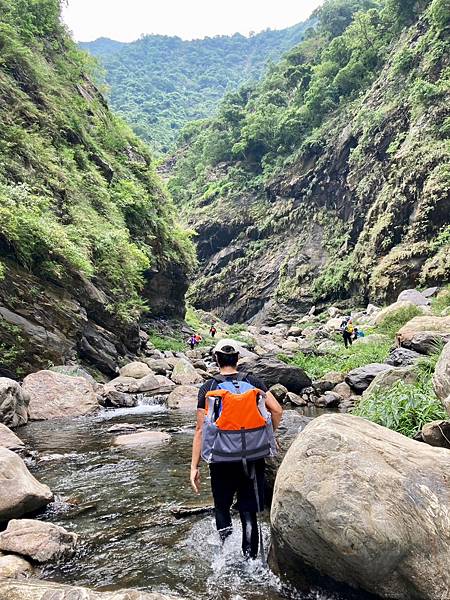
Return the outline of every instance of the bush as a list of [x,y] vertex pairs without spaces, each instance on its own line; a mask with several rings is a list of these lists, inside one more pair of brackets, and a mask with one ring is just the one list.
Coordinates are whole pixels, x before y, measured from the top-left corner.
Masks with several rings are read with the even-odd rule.
[[149,335],[149,340],[158,350],[163,351],[182,352],[187,349],[187,343],[184,342],[181,337],[162,336],[158,334],[154,333]]
[[354,409],[353,414],[364,418],[410,437],[419,432],[425,424],[434,420],[447,419],[447,414],[439,400],[432,391],[431,385],[423,386],[398,382],[388,390],[382,389],[367,397],[363,397],[358,406]]

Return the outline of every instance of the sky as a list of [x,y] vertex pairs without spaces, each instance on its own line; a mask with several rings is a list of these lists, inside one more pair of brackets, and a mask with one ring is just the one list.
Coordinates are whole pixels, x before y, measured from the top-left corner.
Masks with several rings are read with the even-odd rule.
[[99,37],[108,37],[119,41],[130,42],[145,34],[176,35],[184,39],[194,39],[217,35],[229,35],[237,32],[247,35],[252,31],[257,32],[267,28],[276,29],[288,27],[306,19],[321,4],[323,0],[68,0],[68,4],[63,10],[63,17],[77,41],[91,41]]

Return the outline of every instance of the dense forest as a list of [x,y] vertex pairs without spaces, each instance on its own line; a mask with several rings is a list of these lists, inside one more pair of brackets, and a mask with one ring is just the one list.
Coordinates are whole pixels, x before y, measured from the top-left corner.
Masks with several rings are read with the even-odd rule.
[[268,310],[271,303],[304,309],[314,303],[347,298],[382,301],[391,300],[402,286],[437,283],[450,277],[450,161],[449,144],[450,122],[450,5],[444,0],[328,0],[317,13],[319,22],[302,43],[290,51],[259,84],[245,86],[225,98],[214,118],[189,125],[182,133],[170,190],[197,232],[201,274],[191,293],[194,302],[202,308],[219,310],[227,318],[242,320]]
[[259,79],[269,61],[277,61],[284,52],[300,42],[306,30],[314,24],[313,20],[282,30],[267,30],[249,37],[239,34],[186,41],[176,37],[156,35],[147,35],[132,43],[122,43],[103,38],[79,45],[100,60],[105,72],[103,76],[109,88],[108,97],[114,110],[126,119],[136,133],[155,149],[164,153],[173,147],[181,128],[190,121],[211,116],[226,92],[237,88],[245,82]]
[[[104,328],[127,332],[127,328],[143,311],[155,309],[158,302],[183,315],[184,273],[194,260],[192,245],[187,234],[175,223],[173,206],[156,173],[148,147],[134,135],[121,119],[110,112],[104,99],[91,81],[85,53],[78,50],[60,22],[60,0],[0,0],[0,278],[0,322],[2,366],[29,362],[43,364],[53,355],[71,351],[83,340],[83,329],[91,318]],[[179,294],[169,290],[166,297],[160,280],[163,274],[178,270]],[[55,335],[47,340],[39,328],[44,322]],[[26,344],[29,355],[25,361],[22,345],[24,330],[30,338]],[[156,295],[151,282],[159,277],[159,288]]]

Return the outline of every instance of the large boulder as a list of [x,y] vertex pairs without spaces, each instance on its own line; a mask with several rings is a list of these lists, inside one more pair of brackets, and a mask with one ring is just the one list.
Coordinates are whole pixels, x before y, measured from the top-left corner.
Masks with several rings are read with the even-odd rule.
[[122,377],[127,377],[136,379],[140,379],[146,376],[151,374],[152,372],[149,366],[143,362],[135,361],[124,365],[119,371],[119,375]]
[[311,386],[311,380],[302,368],[286,364],[274,357],[269,355],[265,355],[255,359],[253,358],[244,358],[239,363],[239,370],[248,373],[252,374],[259,378],[269,387],[279,383],[286,387],[288,391],[299,394],[302,389]]
[[394,349],[386,360],[386,364],[397,367],[404,367],[408,366],[413,365],[419,360],[423,358],[423,355],[410,349],[398,347]]
[[113,441],[113,445],[118,446],[128,446],[126,447],[141,446],[152,447],[162,445],[167,443],[170,441],[171,437],[169,433],[157,431],[143,431],[141,432],[133,433],[117,436]]
[[0,534],[0,550],[17,554],[28,557],[37,562],[41,563],[59,559],[65,556],[70,556],[75,552],[78,536],[69,532],[63,528],[54,524],[32,519],[23,519],[17,520],[13,519],[8,524],[7,529]]
[[4,425],[0,423],[0,447],[7,448],[10,450],[20,450],[24,448],[24,444],[9,428]]
[[29,375],[24,379],[23,389],[30,397],[29,412],[31,420],[43,420],[64,417],[74,417],[94,413],[99,407],[96,393],[91,383],[84,378],[71,376],[47,370],[43,370]]
[[203,382],[202,376],[197,372],[192,364],[188,360],[182,359],[178,359],[175,363],[171,378],[174,383],[178,385],[191,385]]
[[361,367],[354,369],[348,373],[345,379],[346,383],[356,392],[360,394],[366,390],[377,375],[391,370],[394,368],[389,365],[381,363],[372,363]]
[[432,446],[450,449],[450,421],[438,420],[425,424],[422,428],[419,439]]
[[53,497],[51,490],[47,486],[40,483],[31,475],[22,459],[13,452],[5,448],[0,448],[0,522],[15,518],[43,507],[51,501]]
[[172,409],[178,409],[196,411],[197,407],[199,388],[192,386],[181,385],[174,388],[174,390],[168,395],[168,407]]
[[440,600],[448,597],[450,548],[449,508],[450,498],[450,452],[419,443],[402,435],[352,415],[327,414],[312,421],[292,444],[278,472],[275,485],[271,514],[274,543],[274,555],[281,569],[291,575],[310,577],[315,573],[386,598],[401,600]]
[[415,289],[409,289],[401,292],[398,297],[397,302],[405,301],[410,302],[417,306],[427,306],[431,303],[428,297],[427,297],[421,292]]
[[125,589],[108,592],[99,592],[76,586],[69,586],[61,584],[44,581],[33,580],[23,581],[4,578],[0,580],[0,600],[109,600],[184,600],[180,597],[160,593],[146,592],[130,589]]
[[419,316],[412,319],[401,328],[397,333],[397,337],[401,345],[423,354],[429,354],[435,352],[437,346],[443,342],[446,343],[450,340],[450,316],[446,317],[426,316]]
[[16,427],[27,423],[29,416],[28,408],[30,401],[30,397],[21,387],[16,381],[5,377],[0,377],[0,422],[9,427]]
[[367,396],[384,389],[388,389],[397,383],[402,382],[406,384],[413,384],[417,382],[418,377],[417,370],[412,366],[408,366],[410,367],[395,368],[380,372],[372,381],[367,389],[363,392],[363,396]]
[[436,395],[441,399],[449,415],[450,415],[450,342],[445,345],[436,366],[433,378],[433,384]]

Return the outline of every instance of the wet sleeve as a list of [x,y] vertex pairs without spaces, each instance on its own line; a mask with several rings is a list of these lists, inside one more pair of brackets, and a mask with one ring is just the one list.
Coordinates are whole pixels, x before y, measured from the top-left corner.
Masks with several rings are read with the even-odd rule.
[[203,384],[199,390],[198,394],[198,398],[197,409],[205,409],[206,407],[206,393],[208,392],[211,387],[212,380],[208,380]]
[[253,386],[259,389],[264,392],[265,392],[269,391],[265,383],[260,379],[250,374],[247,379]]

